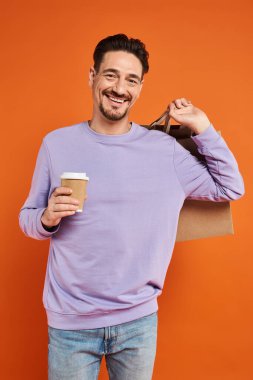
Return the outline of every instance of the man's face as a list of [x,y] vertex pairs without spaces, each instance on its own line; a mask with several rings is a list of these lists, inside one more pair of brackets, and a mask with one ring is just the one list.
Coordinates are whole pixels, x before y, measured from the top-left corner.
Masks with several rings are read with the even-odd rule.
[[123,51],[112,51],[105,53],[98,72],[97,74],[92,66],[90,70],[89,79],[89,84],[92,88],[94,107],[94,112],[102,114],[106,119],[115,121],[123,119],[127,115],[140,94],[143,82],[141,79],[142,73],[142,65],[139,59],[131,53]]

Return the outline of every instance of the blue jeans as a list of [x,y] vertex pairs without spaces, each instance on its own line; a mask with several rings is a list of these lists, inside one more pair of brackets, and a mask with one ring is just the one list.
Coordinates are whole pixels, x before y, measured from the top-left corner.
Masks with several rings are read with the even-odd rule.
[[125,323],[103,328],[76,330],[64,330],[48,327],[49,338],[48,353],[48,380],[97,380],[103,355],[105,355],[106,365],[109,375],[110,380],[151,380],[156,352],[157,328],[157,311],[153,314]]

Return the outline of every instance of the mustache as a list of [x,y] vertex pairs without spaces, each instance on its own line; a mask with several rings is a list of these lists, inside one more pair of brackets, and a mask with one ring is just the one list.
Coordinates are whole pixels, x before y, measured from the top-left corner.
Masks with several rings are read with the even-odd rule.
[[117,98],[126,100],[130,100],[132,99],[124,95],[120,95],[113,91],[109,92],[104,92],[104,95],[110,95]]

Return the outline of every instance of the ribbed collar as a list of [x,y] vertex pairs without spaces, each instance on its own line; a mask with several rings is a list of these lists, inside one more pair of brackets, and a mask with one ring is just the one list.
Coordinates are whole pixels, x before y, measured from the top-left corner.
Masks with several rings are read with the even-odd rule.
[[83,122],[83,125],[85,133],[87,133],[97,141],[110,142],[108,143],[119,142],[123,142],[131,140],[131,139],[134,134],[136,130],[137,126],[134,122],[131,122],[131,128],[128,132],[121,134],[112,135],[104,134],[99,133],[93,130],[89,125],[88,120]]

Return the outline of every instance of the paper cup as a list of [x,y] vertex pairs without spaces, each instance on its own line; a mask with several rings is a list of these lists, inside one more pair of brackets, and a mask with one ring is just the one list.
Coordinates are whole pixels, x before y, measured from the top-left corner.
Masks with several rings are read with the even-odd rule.
[[77,212],[82,212],[83,210],[84,200],[86,196],[87,192],[87,184],[90,178],[86,176],[86,173],[66,172],[64,172],[61,176],[61,186],[66,187],[70,187],[72,190],[72,194],[70,194],[70,196],[79,200],[79,206],[78,210],[75,211]]

